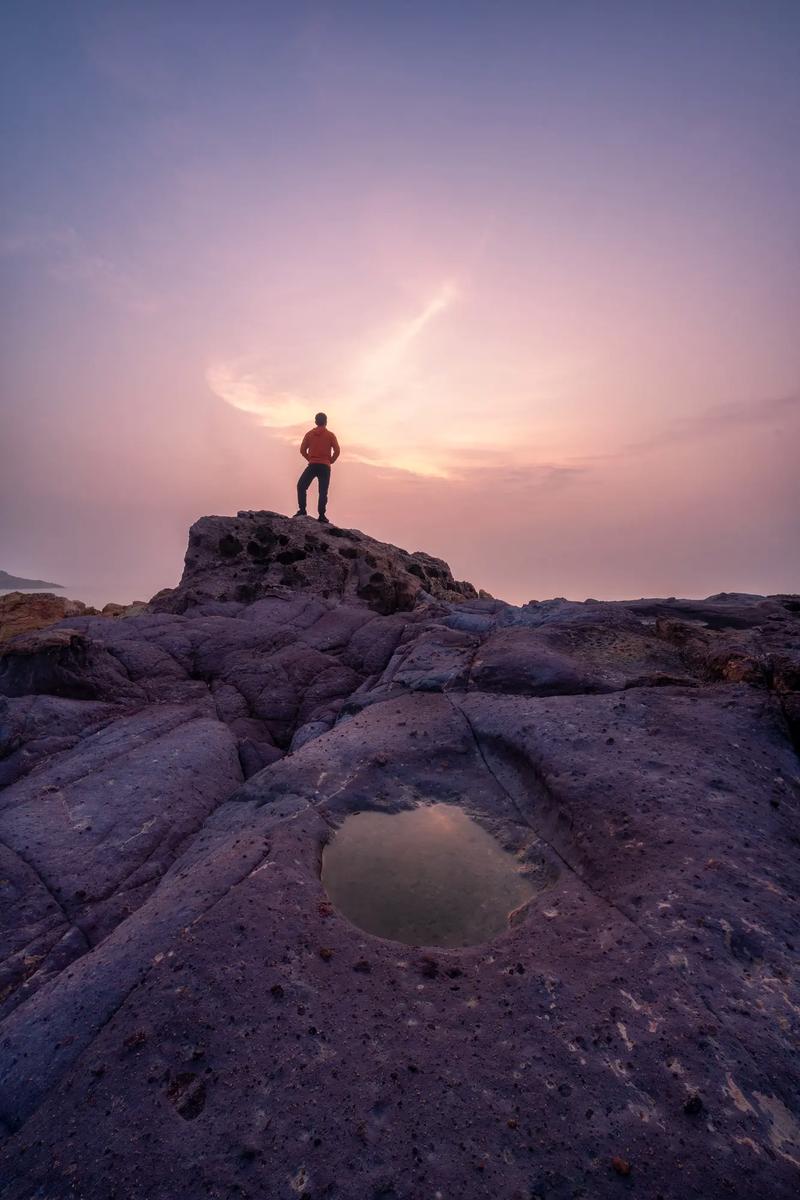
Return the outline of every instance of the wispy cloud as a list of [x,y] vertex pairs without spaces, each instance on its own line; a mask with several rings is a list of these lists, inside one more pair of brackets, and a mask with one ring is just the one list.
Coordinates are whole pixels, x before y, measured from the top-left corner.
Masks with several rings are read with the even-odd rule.
[[205,371],[206,380],[211,391],[237,410],[258,417],[261,424],[277,431],[292,430],[299,425],[305,427],[308,423],[310,410],[314,402],[309,398],[290,391],[276,389],[264,369],[249,368],[240,360],[236,361],[221,361],[211,364]]
[[659,452],[678,445],[687,445],[722,437],[743,428],[773,425],[778,430],[784,422],[800,417],[800,395],[791,394],[782,396],[765,398],[748,402],[733,402],[715,405],[674,421],[648,437],[624,444],[617,450],[602,454],[582,457],[574,461],[586,466],[603,462],[630,458]]
[[624,452],[631,453],[644,452],[679,443],[691,442],[720,435],[741,427],[776,423],[785,418],[800,414],[800,395],[788,395],[747,402],[719,404],[672,423],[659,433],[625,447]]
[[387,334],[368,347],[361,356],[354,371],[354,380],[359,390],[373,396],[390,390],[399,383],[398,374],[407,367],[408,353],[413,344],[436,317],[445,312],[459,296],[454,284],[447,282],[441,286],[433,297],[411,318],[399,324]]
[[[503,394],[466,404],[459,384],[465,377],[452,367],[446,343],[437,343],[437,323],[449,316],[462,295],[453,282],[445,281],[404,319],[364,333],[333,368],[326,370],[324,394],[310,367],[306,374],[294,364],[289,372],[252,357],[220,360],[208,366],[205,377],[211,390],[230,406],[253,417],[283,441],[294,441],[310,424],[313,413],[321,408],[332,413],[332,425],[343,437],[345,459],[372,469],[464,485],[485,481],[487,488],[554,491],[601,478],[605,466],[697,441],[721,437],[738,428],[781,423],[800,412],[800,398],[794,395],[747,403],[719,404],[678,419],[635,441],[623,442],[609,452],[577,456],[559,452],[559,437],[550,435],[550,449],[519,431],[530,427],[528,413],[509,406]],[[541,363],[530,364],[534,380]],[[495,408],[504,420],[492,419]]]
[[350,448],[350,460],[375,472],[378,478],[429,485],[434,489],[445,482],[449,491],[469,492],[478,497],[501,492],[557,492],[589,476],[590,472],[587,467],[548,462],[511,463],[498,452],[485,462],[480,462],[477,457],[466,467],[449,471],[416,470],[413,465],[390,465],[372,459],[363,447]]
[[429,404],[432,386],[415,364],[413,350],[434,321],[449,309],[459,294],[453,282],[444,282],[409,318],[362,337],[359,345],[340,366],[324,396],[313,385],[302,388],[283,387],[277,380],[277,371],[252,357],[216,361],[206,368],[205,377],[210,390],[234,408],[254,416],[278,437],[293,438],[300,427],[306,428],[314,411],[334,407],[339,421],[359,430],[360,446],[347,445],[346,456],[370,466],[391,468],[410,473],[439,477],[447,476],[447,449],[434,429],[422,430],[410,420],[396,417],[389,433],[390,413],[377,402],[390,393],[397,402],[392,411],[407,414]]

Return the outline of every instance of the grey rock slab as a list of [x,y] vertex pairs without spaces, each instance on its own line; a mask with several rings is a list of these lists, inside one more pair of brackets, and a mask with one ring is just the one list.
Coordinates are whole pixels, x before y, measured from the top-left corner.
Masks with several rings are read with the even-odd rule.
[[89,944],[96,944],[152,891],[184,842],[203,822],[212,809],[232,793],[242,778],[235,740],[225,725],[189,710],[158,706],[116,721],[5,790],[0,798],[0,841],[28,865]]
[[490,635],[478,651],[471,666],[470,685],[480,691],[512,694],[543,695],[564,694],[612,690],[610,685],[579,666],[570,656],[555,651],[537,641],[525,630],[502,630]]
[[417,630],[411,627],[395,652],[380,680],[380,684],[406,688],[418,691],[443,691],[447,689],[466,686],[472,662],[479,645],[479,639],[472,633],[451,628],[437,622],[431,626]]
[[90,948],[84,935],[70,920],[63,908],[31,866],[9,847],[0,844],[0,1020],[44,982],[65,968],[72,960]]
[[618,610],[599,614],[590,607],[580,607],[580,620],[574,612],[566,623],[552,620],[531,628],[526,625],[504,625],[488,634],[475,657],[470,676],[471,685],[479,690],[514,694],[547,695],[614,691],[632,687],[677,684],[692,685],[698,677],[698,671],[687,659],[681,648],[663,639],[657,629],[644,626],[641,621]]
[[[40,990],[3,1023],[0,1039],[0,1122],[12,1130],[23,1123],[80,1058],[109,1021],[147,977],[151,968],[163,963],[169,970],[193,924],[242,878],[266,859],[269,844],[263,835],[275,818],[266,813],[260,830],[216,829],[199,838],[186,862],[168,874],[163,883],[128,920],[124,921],[101,943]],[[83,1066],[95,1078],[96,1060]],[[135,1019],[135,1007],[127,1014]]]
[[33,695],[13,698],[0,697],[0,788],[7,786],[26,774],[40,761],[73,747],[82,739],[120,716],[122,709],[120,705],[98,702],[82,701],[58,697]]

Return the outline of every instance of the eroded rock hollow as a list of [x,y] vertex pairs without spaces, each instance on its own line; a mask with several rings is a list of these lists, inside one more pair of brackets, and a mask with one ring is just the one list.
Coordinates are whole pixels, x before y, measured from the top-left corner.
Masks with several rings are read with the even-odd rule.
[[[243,511],[236,518],[205,517],[192,527],[182,583],[126,614],[69,616],[0,644],[0,1069],[1,1173],[7,1197],[327,1197],[345,1200],[614,1197],[629,1190],[648,1198],[794,1196],[800,1168],[797,951],[800,764],[800,599],[790,596],[508,605],[453,579],[445,562],[380,543],[362,533]],[[322,851],[351,813],[397,813],[428,805],[458,806],[538,882],[498,934],[475,946],[413,946],[363,933],[333,906],[320,881]]]

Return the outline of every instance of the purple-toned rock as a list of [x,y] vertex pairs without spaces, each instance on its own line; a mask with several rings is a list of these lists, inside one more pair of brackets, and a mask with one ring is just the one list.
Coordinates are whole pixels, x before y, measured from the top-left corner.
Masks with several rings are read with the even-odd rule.
[[[445,563],[307,521],[244,513],[194,525],[182,584],[124,620],[81,614],[3,645],[0,654],[0,1007],[0,1169],[9,1200],[49,1197],[260,1195],[368,1200],[618,1197],[622,1187],[654,1198],[795,1196],[800,1150],[797,952],[800,801],[800,599],[722,594],[705,600],[543,601],[516,608],[454,581]],[[348,816],[370,810],[387,816],[429,803],[458,806],[492,835],[531,884],[531,896],[488,943],[453,949],[403,945],[356,929],[328,900],[319,877],[323,849]]]
[[[139,906],[175,859],[181,846],[242,779],[235,739],[225,725],[192,708],[158,705],[124,715],[85,735],[79,747],[53,754],[42,767],[0,793],[0,844],[27,869],[46,892],[63,923],[62,937],[72,929],[74,945],[82,952],[103,941],[111,929]],[[48,980],[52,968],[26,946],[6,960],[5,1011],[15,1006]]]

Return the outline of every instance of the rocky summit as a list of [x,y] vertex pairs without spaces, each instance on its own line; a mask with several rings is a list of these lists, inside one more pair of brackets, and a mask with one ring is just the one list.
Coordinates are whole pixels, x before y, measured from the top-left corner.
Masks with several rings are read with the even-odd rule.
[[[444,561],[381,543],[364,534],[259,511],[204,518],[192,526],[182,582],[121,619],[75,611],[0,645],[0,1019],[0,1174],[6,1199],[162,1200],[241,1197],[319,1200],[501,1200],[785,1198],[795,1195],[800,1171],[798,852],[800,848],[800,598],[723,594],[701,601],[666,599],[506,604],[455,580]],[[431,805],[456,807],[479,824],[530,883],[500,932],[470,946],[411,945],[362,932],[333,905],[320,880],[324,850],[353,813],[396,814]]]

